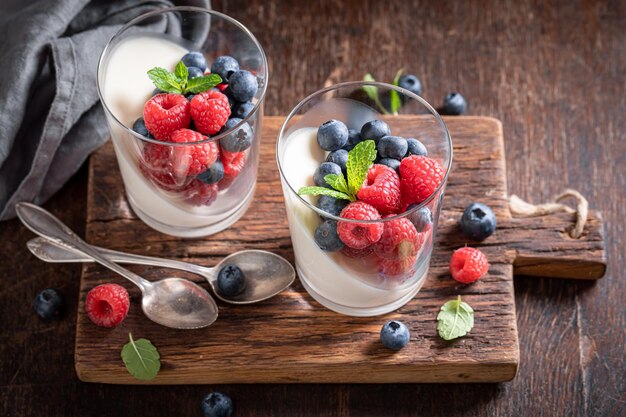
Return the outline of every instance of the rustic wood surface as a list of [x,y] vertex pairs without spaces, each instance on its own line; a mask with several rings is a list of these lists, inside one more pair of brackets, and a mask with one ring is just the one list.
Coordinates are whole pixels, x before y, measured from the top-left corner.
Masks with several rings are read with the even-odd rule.
[[[521,352],[519,375],[511,382],[499,384],[412,384],[368,385],[298,384],[155,387],[82,384],[75,375],[73,354],[80,266],[43,264],[31,257],[24,244],[33,235],[16,221],[0,223],[0,239],[5,257],[0,264],[0,291],[4,299],[0,306],[0,416],[36,416],[199,415],[198,403],[203,394],[216,388],[234,397],[237,416],[453,416],[623,416],[626,412],[624,349],[626,342],[626,309],[622,306],[626,290],[624,253],[626,206],[626,136],[624,81],[626,77],[625,6],[623,1],[551,2],[457,2],[451,3],[351,1],[280,2],[250,1],[214,1],[214,6],[242,21],[260,38],[270,59],[272,78],[266,106],[267,114],[284,114],[304,96],[327,82],[360,78],[365,71],[389,81],[400,66],[422,77],[425,98],[436,104],[452,88],[461,91],[470,101],[469,114],[493,116],[503,120],[509,191],[535,203],[546,201],[566,188],[579,189],[604,216],[606,224],[608,276],[597,282],[516,277],[515,296]],[[86,217],[86,168],[45,206],[82,234]],[[30,301],[40,289],[51,286],[61,288],[69,302],[65,320],[44,324],[31,312]]]

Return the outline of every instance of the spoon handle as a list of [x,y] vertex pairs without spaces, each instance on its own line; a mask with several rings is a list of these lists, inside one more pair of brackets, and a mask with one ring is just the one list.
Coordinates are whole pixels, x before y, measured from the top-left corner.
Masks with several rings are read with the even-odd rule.
[[35,233],[43,237],[48,239],[61,247],[80,252],[80,253],[121,275],[140,287],[142,291],[151,284],[139,276],[109,260],[100,254],[98,250],[87,243],[78,236],[68,227],[57,218],[42,208],[33,204],[27,203],[18,203],[16,206],[17,215],[25,226]]

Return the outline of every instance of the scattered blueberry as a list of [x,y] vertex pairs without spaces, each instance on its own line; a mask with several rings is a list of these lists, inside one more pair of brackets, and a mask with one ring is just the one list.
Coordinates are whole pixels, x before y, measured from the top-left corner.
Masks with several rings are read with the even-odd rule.
[[224,176],[224,168],[222,163],[219,159],[213,163],[207,170],[197,175],[197,179],[205,183],[209,184],[213,184],[219,182]]
[[422,86],[420,81],[415,75],[409,74],[405,74],[400,77],[398,81],[398,86],[402,88],[406,89],[415,94],[421,97],[422,91]]
[[206,60],[203,54],[199,52],[189,52],[183,56],[181,60],[187,68],[192,67],[199,68],[202,72],[206,71],[208,65]]
[[391,158],[395,159],[400,160],[406,155],[408,149],[408,145],[406,139],[396,136],[385,136],[380,138],[377,145],[377,148],[381,158]]
[[330,214],[338,217],[343,209],[346,207],[349,202],[348,200],[341,199],[337,199],[333,197],[325,195],[321,195],[318,200],[316,206],[322,210]]
[[61,293],[57,289],[49,288],[40,292],[36,297],[34,301],[34,308],[36,313],[42,318],[46,320],[54,319],[58,318],[62,315],[65,305],[64,299]]
[[333,119],[331,119],[323,123],[319,128],[317,134],[317,141],[320,147],[325,150],[330,151],[338,150],[347,144],[349,134],[347,126],[343,122]]
[[230,397],[222,393],[218,392],[212,392],[205,397],[202,402],[201,408],[202,408],[203,417],[231,417],[233,413],[233,403]]
[[400,164],[401,164],[399,160],[391,158],[382,158],[376,163],[380,164],[385,165],[397,171],[399,170]]
[[254,104],[253,103],[248,101],[249,102],[239,103],[234,106],[233,111],[231,115],[231,117],[235,117],[240,119],[244,119],[251,113],[254,108]]
[[[415,212],[408,215],[408,219],[413,223],[415,227],[418,232],[423,232],[428,229],[432,225],[433,221],[433,217],[432,213],[428,207],[423,207]],[[419,204],[412,204],[408,206],[407,211],[409,211]]]
[[418,140],[414,138],[411,138],[407,139],[408,150],[405,156],[416,155],[423,156],[427,156],[428,154],[427,150],[424,144]]
[[480,203],[472,203],[465,209],[460,222],[461,229],[465,235],[473,240],[482,241],[492,234],[493,234],[496,229],[496,218],[491,208],[484,204]]
[[410,337],[410,333],[405,324],[399,321],[392,320],[385,323],[381,328],[380,337],[382,343],[386,348],[394,350],[400,350],[408,344]]
[[452,92],[447,95],[444,99],[443,105],[440,110],[441,114],[446,115],[460,115],[464,113],[467,109],[468,105],[465,99],[461,94],[456,92]]
[[[251,146],[253,138],[252,130],[249,124],[246,122],[230,134],[220,140],[220,144],[227,152],[240,152],[246,150]],[[227,120],[227,121],[220,132],[225,132],[231,129],[242,121],[242,119],[236,118],[232,118]]]
[[205,74],[204,73],[201,69],[192,66],[187,68],[188,72],[188,79],[190,79],[203,76]]
[[211,68],[211,73],[220,75],[223,81],[224,82],[228,82],[231,75],[239,70],[239,64],[237,60],[230,56],[220,56],[212,63]]
[[360,131],[359,131],[355,129],[349,129],[348,132],[348,140],[346,144],[343,148],[344,149],[348,151],[352,150],[358,143],[362,141]]
[[235,99],[239,102],[245,102],[251,100],[257,92],[258,88],[258,79],[251,72],[244,70],[239,70],[232,74],[229,79],[229,89]]
[[316,185],[321,187],[332,188],[325,180],[324,177],[329,174],[342,175],[342,171],[340,166],[332,162],[324,162],[315,170],[313,178]]
[[317,244],[323,251],[330,252],[338,251],[344,247],[344,244],[339,237],[337,230],[337,222],[333,220],[327,219],[320,224],[317,228],[314,235],[314,239]]
[[361,129],[361,136],[363,140],[373,140],[377,143],[380,138],[390,135],[391,131],[388,125],[384,121],[378,120],[373,120],[364,124]]
[[339,149],[335,151],[330,152],[326,160],[328,162],[332,162],[340,166],[341,169],[344,174],[347,174],[347,169],[346,165],[348,160],[348,152],[344,149]]
[[145,137],[152,138],[152,137],[145,125],[145,122],[142,116],[133,123],[132,130],[141,135]]
[[238,266],[230,264],[221,268],[218,274],[218,290],[221,295],[228,297],[233,297],[242,293],[246,287],[246,283],[244,274]]

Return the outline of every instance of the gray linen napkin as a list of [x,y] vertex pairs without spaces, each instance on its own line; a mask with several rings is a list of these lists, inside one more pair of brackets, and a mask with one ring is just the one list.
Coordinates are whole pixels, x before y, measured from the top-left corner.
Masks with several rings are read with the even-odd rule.
[[126,22],[149,11],[174,5],[190,5],[210,8],[210,0],[143,1],[139,0],[3,0],[0,5],[0,134],[0,221],[15,217],[14,204],[23,200],[41,204],[62,187],[77,170],[89,155],[107,140],[108,134],[104,113],[98,101],[96,82],[97,63],[101,52],[108,41]]

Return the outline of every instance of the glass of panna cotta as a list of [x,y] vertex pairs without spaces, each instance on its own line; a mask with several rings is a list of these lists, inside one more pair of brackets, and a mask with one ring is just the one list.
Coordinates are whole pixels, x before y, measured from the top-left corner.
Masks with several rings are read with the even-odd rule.
[[329,87],[312,94],[297,105],[284,122],[277,141],[277,156],[298,275],[307,292],[323,306],[340,313],[355,316],[375,316],[398,309],[414,297],[426,280],[447,178],[452,163],[452,147],[450,135],[441,117],[424,99],[400,87],[378,82],[348,82]]
[[256,183],[264,99],[268,77],[268,65],[264,51],[254,35],[239,22],[219,12],[193,7],[178,7],[157,10],[138,17],[123,27],[110,41],[100,56],[97,78],[99,95],[104,108],[128,200],[136,215],[152,228],[170,235],[186,237],[206,236],[223,230],[240,218],[251,203]]

